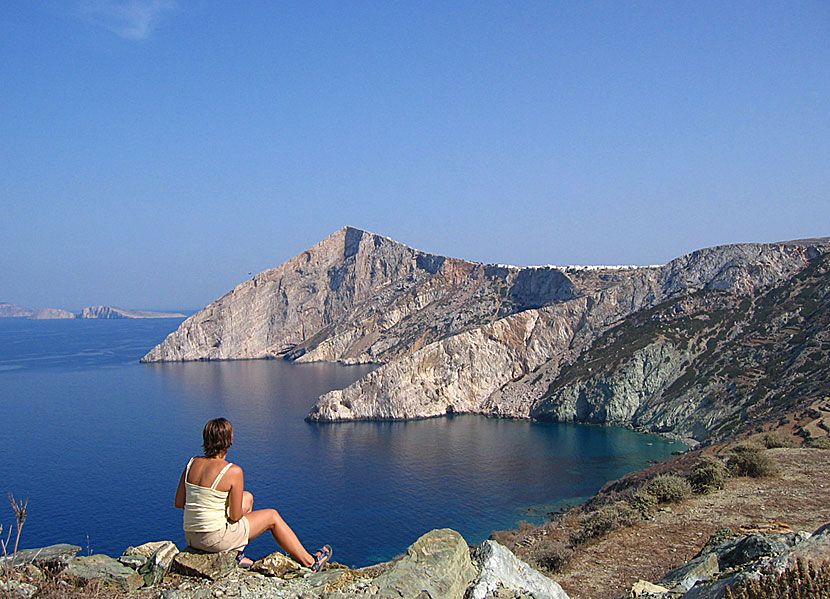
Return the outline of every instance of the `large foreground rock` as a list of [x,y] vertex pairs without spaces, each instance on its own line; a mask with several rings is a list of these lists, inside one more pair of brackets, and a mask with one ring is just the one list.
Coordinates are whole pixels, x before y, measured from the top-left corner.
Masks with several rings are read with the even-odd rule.
[[171,569],[180,574],[214,580],[225,577],[237,567],[236,557],[237,551],[229,551],[218,553],[207,553],[188,547],[173,558]]
[[387,572],[379,576],[374,582],[378,590],[376,595],[377,599],[398,599],[402,597],[430,597],[434,599],[462,599],[467,588],[476,575],[476,571],[471,561],[467,543],[459,533],[450,529],[438,529],[425,534],[409,547],[406,555]]
[[0,556],[0,565],[5,564],[10,564],[16,567],[22,566],[26,564],[33,564],[38,567],[55,571],[59,571],[64,569],[72,558],[81,550],[81,547],[68,544],[56,544],[47,547],[23,550],[19,551],[15,554],[4,558]]
[[478,578],[466,595],[466,599],[488,599],[505,596],[500,589],[516,592],[524,597],[531,597],[535,599],[568,599],[568,595],[562,590],[559,584],[535,570],[519,559],[505,547],[494,541],[488,539],[473,552],[473,558],[479,563],[480,571]]
[[109,556],[99,554],[72,558],[64,571],[63,576],[80,578],[90,581],[98,580],[105,584],[114,585],[127,592],[133,592],[143,585],[144,580],[136,571],[122,564]]

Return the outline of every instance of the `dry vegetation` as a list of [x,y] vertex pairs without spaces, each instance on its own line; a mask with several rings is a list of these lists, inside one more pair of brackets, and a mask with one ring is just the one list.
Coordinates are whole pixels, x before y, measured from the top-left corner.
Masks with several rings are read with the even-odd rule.
[[[706,453],[698,451],[631,475],[608,485],[586,504],[554,517],[550,522],[538,527],[525,524],[517,530],[495,532],[492,537],[506,545],[519,556],[556,579],[572,599],[612,599],[627,591],[638,579],[657,581],[662,575],[692,558],[714,532],[727,527],[737,532],[756,530],[813,530],[830,521],[830,451],[813,448],[796,448],[788,435],[767,434],[757,436],[752,441],[709,448]],[[743,599],[769,595],[734,595]]]

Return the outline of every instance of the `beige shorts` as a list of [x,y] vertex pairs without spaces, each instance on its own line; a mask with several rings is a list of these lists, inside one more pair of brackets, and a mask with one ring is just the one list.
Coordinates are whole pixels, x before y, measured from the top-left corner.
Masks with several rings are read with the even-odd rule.
[[203,551],[212,552],[218,552],[236,549],[241,550],[248,544],[250,531],[250,524],[244,515],[238,522],[227,522],[224,528],[215,531],[203,532],[193,532],[185,531],[186,542],[192,547]]

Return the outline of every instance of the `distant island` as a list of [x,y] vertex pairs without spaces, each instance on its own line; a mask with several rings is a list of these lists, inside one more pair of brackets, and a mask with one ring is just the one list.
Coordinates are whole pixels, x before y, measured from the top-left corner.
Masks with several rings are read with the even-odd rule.
[[32,309],[9,303],[0,303],[0,318],[25,318],[35,320],[64,319],[132,319],[165,318],[184,318],[185,314],[125,309],[112,306],[92,306],[84,308],[77,313],[61,309],[52,308]]

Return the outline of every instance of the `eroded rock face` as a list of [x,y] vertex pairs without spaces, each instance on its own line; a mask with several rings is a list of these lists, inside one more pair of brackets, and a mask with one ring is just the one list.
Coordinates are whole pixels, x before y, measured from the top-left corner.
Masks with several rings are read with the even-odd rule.
[[686,348],[658,340],[623,364],[623,371],[580,382],[555,395],[560,374],[611,327],[644,310],[699,292],[751,296],[794,276],[830,248],[830,239],[770,244],[742,244],[703,249],[681,257],[664,266],[636,268],[516,267],[480,264],[424,253],[377,235],[346,227],[279,267],[258,274],[189,319],[143,358],[144,362],[284,357],[295,361],[339,361],[345,363],[382,363],[382,367],[346,388],[323,395],[308,416],[309,420],[405,419],[465,412],[497,416],[624,424],[662,432],[678,429],[686,436],[705,437],[723,412],[692,418],[703,400],[663,406],[655,405],[655,391],[669,387],[687,363],[701,354],[701,347]]
[[664,433],[681,426],[684,435],[706,437],[715,418],[693,417],[701,402],[679,401],[675,404],[659,404],[656,394],[679,378],[683,365],[706,349],[700,347],[682,348],[658,339],[604,378],[588,375],[579,384],[560,388],[557,379],[563,367],[571,363],[604,332],[631,315],[694,292],[723,293],[739,299],[748,290],[758,289],[802,270],[812,254],[806,247],[745,245],[703,250],[657,269],[638,269],[609,287],[588,294],[508,316],[478,328],[450,336],[386,364],[345,389],[333,391],[321,397],[308,416],[309,420],[395,419],[438,416],[450,412],[466,412],[500,416],[633,425]]

